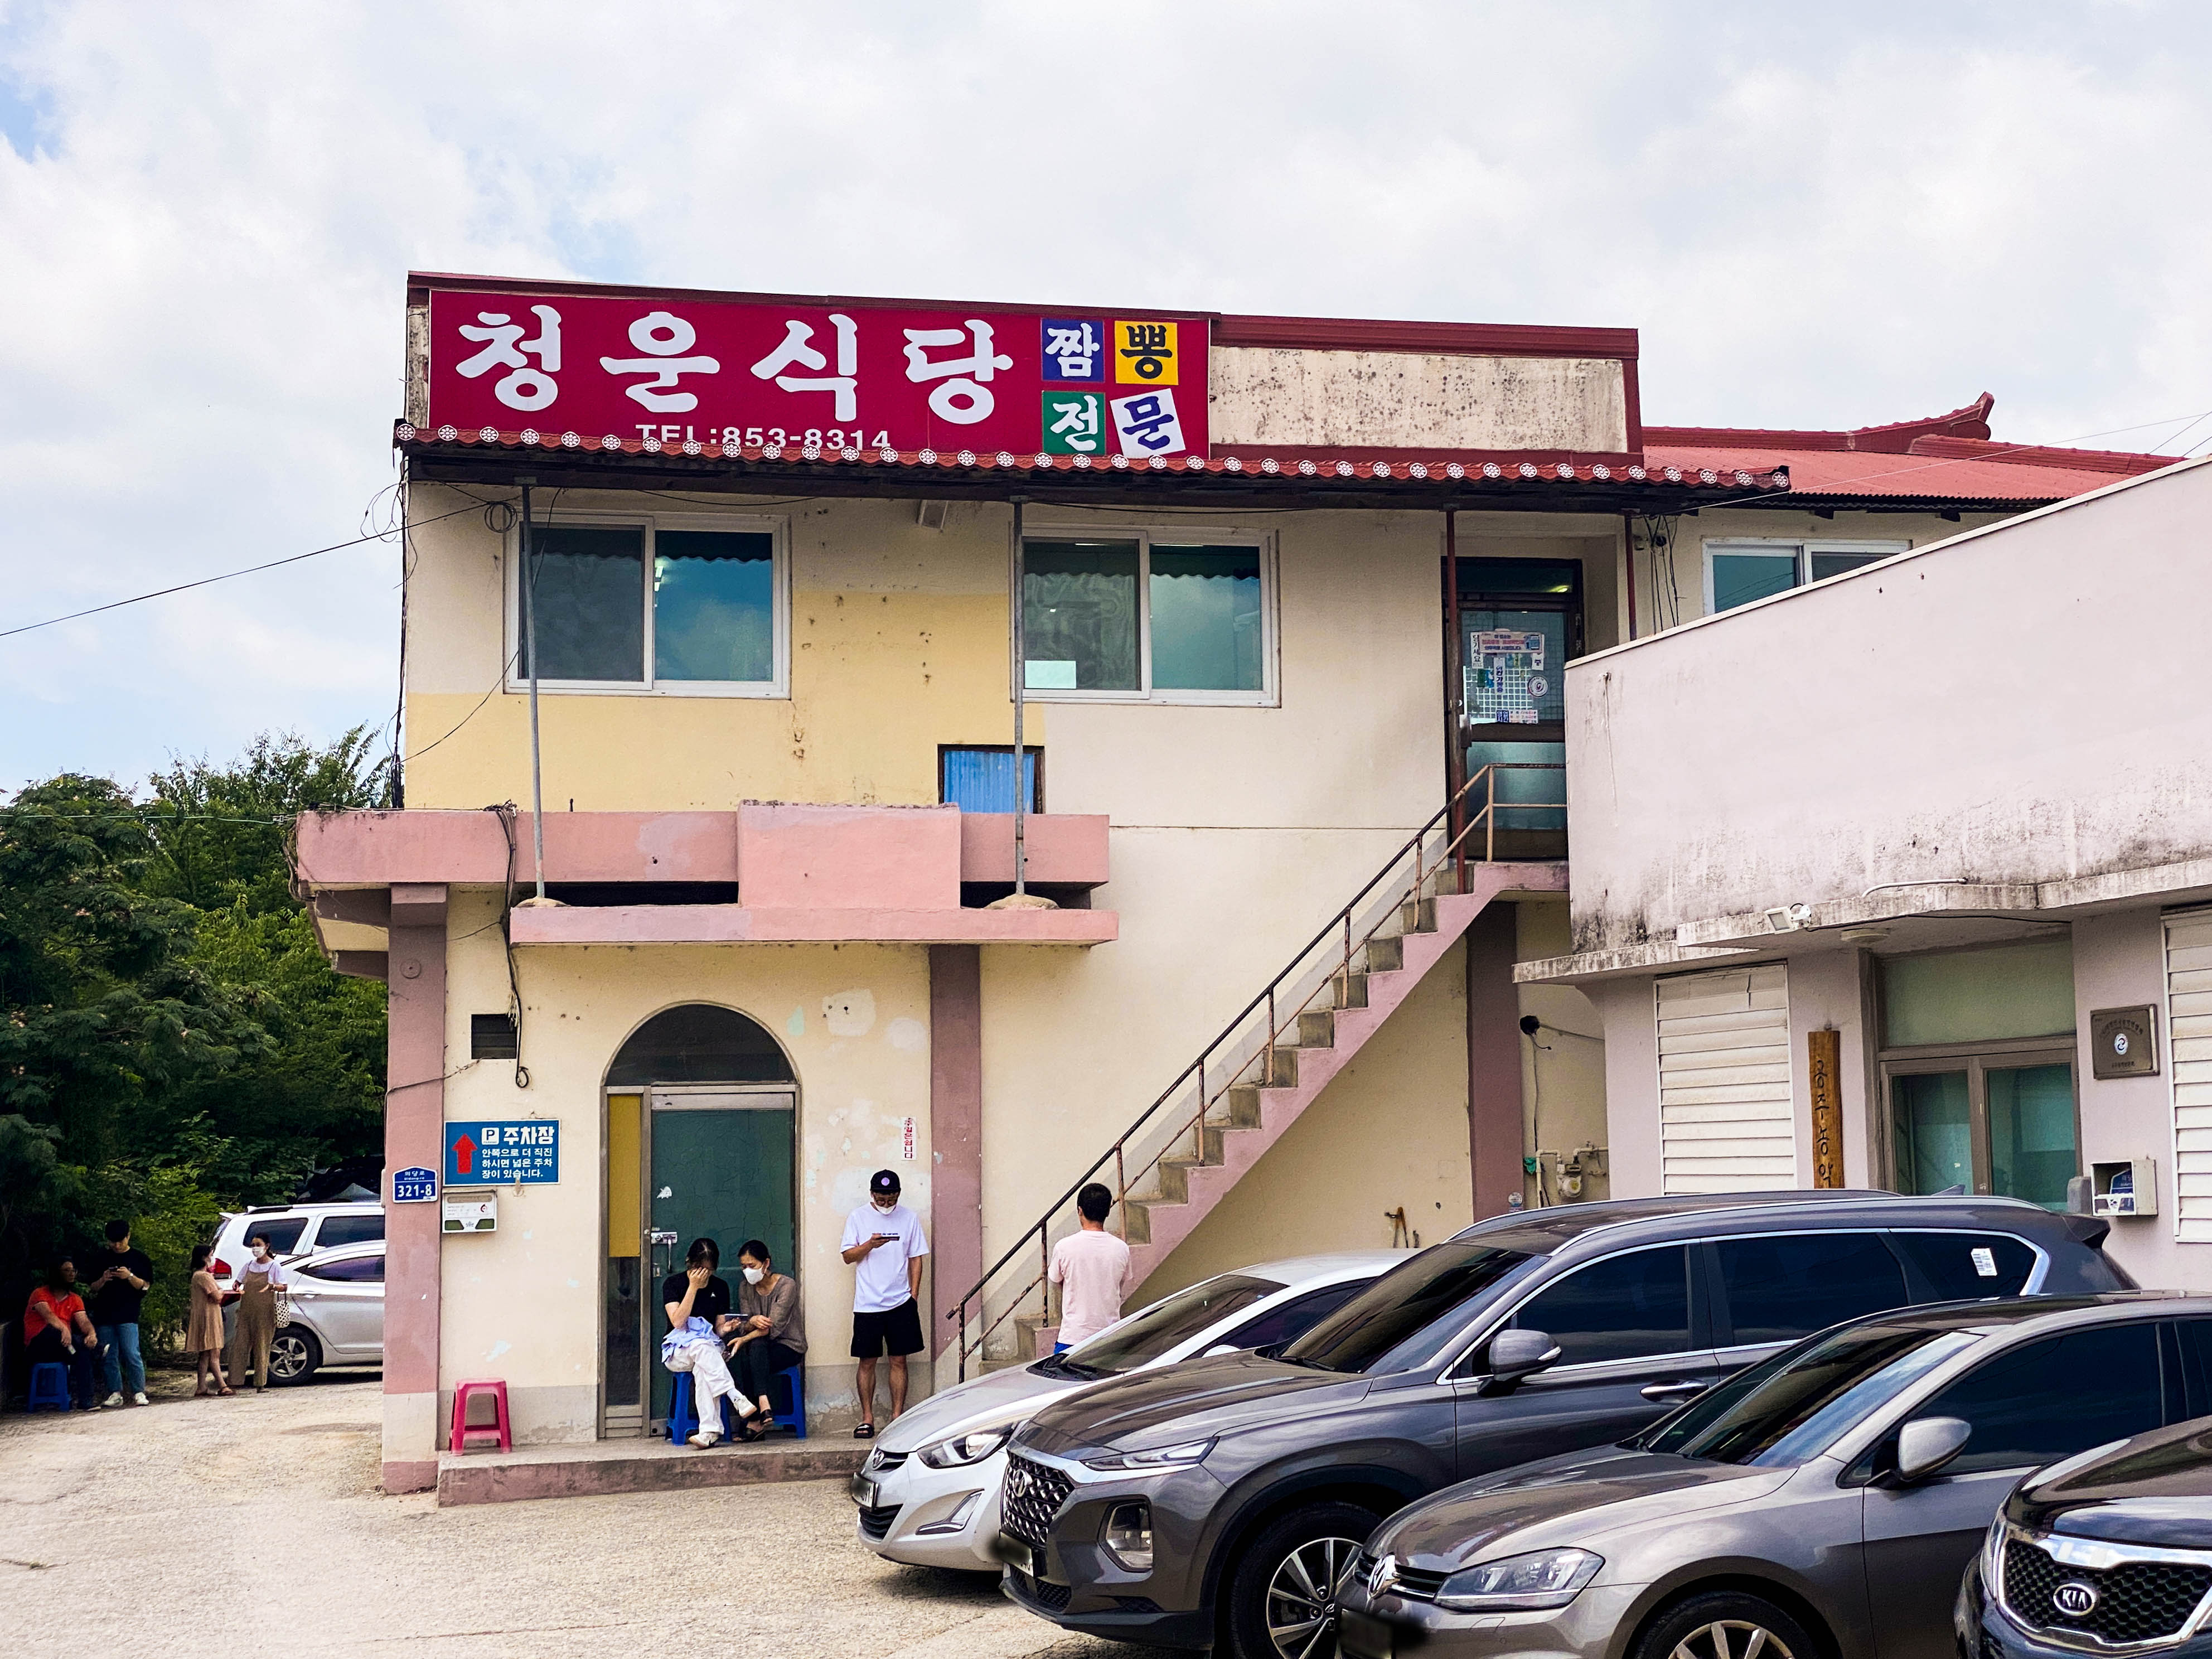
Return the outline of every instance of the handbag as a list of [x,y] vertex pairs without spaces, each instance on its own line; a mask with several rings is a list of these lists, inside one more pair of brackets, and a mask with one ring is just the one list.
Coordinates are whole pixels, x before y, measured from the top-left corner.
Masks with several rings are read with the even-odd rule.
[[289,1286],[281,1284],[272,1287],[275,1297],[275,1310],[274,1322],[276,1329],[283,1329],[292,1322],[292,1307]]

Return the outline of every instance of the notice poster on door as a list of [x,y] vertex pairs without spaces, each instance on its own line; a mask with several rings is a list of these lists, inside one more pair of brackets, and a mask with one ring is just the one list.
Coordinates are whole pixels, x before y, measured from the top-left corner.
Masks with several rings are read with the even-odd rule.
[[1546,674],[1546,641],[1541,632],[1515,629],[1486,629],[1471,635],[1469,659],[1465,665],[1464,700],[1469,723],[1537,724],[1539,703],[1550,689]]

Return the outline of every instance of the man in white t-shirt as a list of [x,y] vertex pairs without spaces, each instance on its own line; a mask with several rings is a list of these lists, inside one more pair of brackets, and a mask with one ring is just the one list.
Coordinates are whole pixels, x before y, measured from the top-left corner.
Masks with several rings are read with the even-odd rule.
[[1063,1238],[1053,1248],[1049,1267],[1050,1282],[1061,1286],[1061,1309],[1054,1352],[1063,1352],[1103,1331],[1121,1318],[1122,1300],[1130,1287],[1133,1256],[1126,1243],[1103,1228],[1113,1201],[1108,1188],[1096,1182],[1085,1185],[1077,1194],[1079,1231]]
[[854,1431],[855,1438],[872,1437],[877,1359],[888,1351],[892,1420],[904,1411],[908,1386],[908,1356],[924,1347],[917,1300],[923,1261],[930,1249],[919,1218],[900,1202],[901,1182],[894,1170],[877,1170],[870,1181],[870,1203],[849,1215],[841,1244],[843,1261],[856,1267],[852,1353],[858,1363],[857,1390],[862,1420]]

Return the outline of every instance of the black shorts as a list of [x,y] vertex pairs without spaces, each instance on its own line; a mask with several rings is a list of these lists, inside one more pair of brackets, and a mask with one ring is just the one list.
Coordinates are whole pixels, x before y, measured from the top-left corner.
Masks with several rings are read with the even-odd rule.
[[854,1358],[872,1359],[884,1353],[902,1357],[920,1352],[924,1346],[917,1301],[910,1297],[896,1308],[883,1312],[854,1312],[851,1352]]

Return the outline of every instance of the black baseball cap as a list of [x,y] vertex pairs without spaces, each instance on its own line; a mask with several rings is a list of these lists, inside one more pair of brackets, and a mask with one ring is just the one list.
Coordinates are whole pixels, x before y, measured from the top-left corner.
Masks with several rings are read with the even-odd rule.
[[872,1177],[869,1184],[872,1193],[880,1194],[896,1194],[901,1191],[901,1183],[896,1173],[888,1169],[878,1170]]

